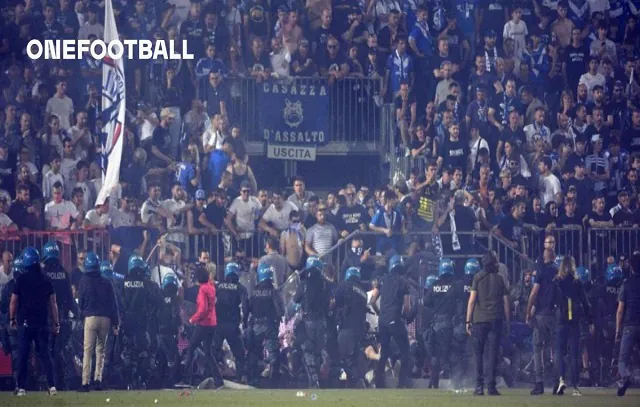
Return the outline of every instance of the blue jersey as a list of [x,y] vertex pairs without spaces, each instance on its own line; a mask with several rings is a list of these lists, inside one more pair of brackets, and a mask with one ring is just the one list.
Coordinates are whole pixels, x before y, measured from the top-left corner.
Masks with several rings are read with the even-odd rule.
[[475,33],[475,10],[478,5],[478,0],[453,0],[452,3],[456,11],[456,17],[457,23],[460,28],[464,34],[465,38],[471,38]]
[[413,58],[406,53],[400,56],[396,50],[389,57],[387,63],[387,68],[390,72],[390,88],[393,93],[397,92],[400,88],[401,82],[408,81],[409,76],[414,70]]
[[434,46],[433,41],[428,25],[426,21],[422,22],[416,21],[414,27],[409,34],[409,38],[412,38],[415,42],[416,46],[421,53],[428,57],[433,56],[433,48]]
[[185,190],[191,189],[191,180],[196,179],[196,174],[195,169],[193,164],[188,162],[180,162],[177,166],[175,175],[176,181],[180,183]]
[[572,21],[577,28],[582,29],[589,23],[590,16],[589,9],[589,5],[587,0],[568,0],[568,6],[569,4],[567,15]]

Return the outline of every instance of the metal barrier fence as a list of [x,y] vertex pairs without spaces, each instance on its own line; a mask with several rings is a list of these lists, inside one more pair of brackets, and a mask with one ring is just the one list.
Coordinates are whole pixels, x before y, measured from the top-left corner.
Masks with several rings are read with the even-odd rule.
[[70,272],[76,265],[77,253],[81,251],[93,251],[102,259],[109,259],[111,242],[109,232],[103,229],[97,229],[95,230],[44,231],[35,231],[8,233],[0,236],[0,248],[3,252],[7,251],[12,253],[14,257],[20,254],[26,247],[31,246],[41,250],[45,243],[50,241],[57,242],[60,249],[60,260],[63,266]]
[[584,238],[583,228],[579,226],[567,226],[560,228],[553,228],[548,230],[531,225],[525,225],[524,232],[524,252],[528,258],[535,260],[541,258],[544,250],[544,240],[547,235],[553,236],[556,243],[556,253],[560,255],[570,255],[574,257],[577,265],[583,265],[588,261],[585,255],[586,240]]
[[[322,85],[326,86],[329,91],[329,121],[330,128],[329,141],[334,142],[366,142],[379,143],[381,139],[383,126],[388,127],[382,120],[383,112],[378,96],[382,85],[381,79],[347,77],[329,85],[327,78],[313,77],[297,77],[286,79],[281,79],[274,82],[293,85],[299,89]],[[265,82],[258,84],[254,78],[234,78],[229,80],[230,84],[231,102],[228,108],[231,123],[241,123],[246,129],[246,140],[250,142],[265,142],[262,132],[258,129],[260,104],[258,98],[258,86],[265,86]]]
[[640,250],[638,243],[640,242],[640,229],[636,228],[630,228],[616,227],[614,228],[591,228],[587,231],[588,249],[588,254],[587,262],[593,274],[602,277],[606,268],[608,256],[612,256],[616,263],[621,256],[631,256],[636,250]]

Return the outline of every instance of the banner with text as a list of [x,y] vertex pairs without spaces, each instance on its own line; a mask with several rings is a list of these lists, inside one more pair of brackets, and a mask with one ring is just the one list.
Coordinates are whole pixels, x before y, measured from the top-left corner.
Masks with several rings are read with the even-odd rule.
[[277,144],[283,146],[304,146],[325,145],[329,140],[329,89],[327,81],[323,79],[311,79],[302,78],[291,81],[281,81],[271,80],[258,84],[259,118],[258,127],[263,134],[264,140],[270,144]]

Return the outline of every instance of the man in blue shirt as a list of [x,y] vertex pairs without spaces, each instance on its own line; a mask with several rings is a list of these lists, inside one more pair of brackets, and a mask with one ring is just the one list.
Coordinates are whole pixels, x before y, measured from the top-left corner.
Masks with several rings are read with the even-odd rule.
[[[400,85],[404,82],[408,83],[410,90],[413,88],[414,78],[414,67],[413,58],[406,52],[407,46],[407,37],[398,37],[397,42],[396,51],[391,54],[387,61],[386,71],[382,95],[388,94],[391,100],[400,89]],[[391,93],[385,93],[388,89]]]
[[376,243],[376,251],[377,255],[383,255],[390,250],[394,250],[398,253],[402,253],[403,218],[399,211],[395,208],[396,194],[392,191],[386,191],[384,194],[384,206],[376,211],[369,226],[372,231],[382,234],[377,236]]

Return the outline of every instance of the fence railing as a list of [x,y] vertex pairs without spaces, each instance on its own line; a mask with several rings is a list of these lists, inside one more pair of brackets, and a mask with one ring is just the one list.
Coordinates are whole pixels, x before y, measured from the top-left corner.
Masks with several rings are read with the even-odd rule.
[[[571,254],[579,265],[583,265],[592,269],[592,273],[602,275],[610,255],[616,259],[623,255],[630,256],[640,248],[640,228],[591,228],[584,232],[581,227],[554,228],[549,231],[527,227],[524,233],[522,251],[488,231],[456,232],[461,245],[460,250],[452,250],[452,232],[411,231],[398,237],[392,244],[381,247],[383,234],[357,231],[336,242],[333,247],[321,256],[325,262],[334,266],[340,279],[344,270],[343,265],[353,239],[357,237],[363,240],[363,249],[370,248],[370,264],[375,268],[376,253],[384,254],[393,248],[399,253],[416,253],[416,248],[423,247],[427,244],[433,247],[437,256],[450,258],[462,268],[467,258],[480,258],[489,250],[495,250],[502,263],[507,265],[512,284],[520,280],[522,270],[532,269],[534,260],[541,258],[544,238],[549,233],[556,239],[556,252],[561,255]],[[140,239],[131,239],[134,231],[126,228],[111,230],[34,231],[6,233],[0,237],[0,250],[18,254],[29,245],[40,249],[48,241],[57,241],[61,251],[61,259],[65,267],[75,268],[78,251],[94,251],[103,259],[110,259],[111,243],[125,246],[131,241],[136,242],[129,249],[137,249],[142,239],[142,228],[138,228]],[[198,235],[173,233],[165,239],[180,250],[183,261],[195,261],[202,250],[206,250],[215,264],[221,266],[230,259],[238,260],[238,254],[242,253],[246,261],[263,257],[267,233],[256,232],[246,239],[235,239],[227,230],[217,232]],[[299,236],[290,235],[292,240],[280,239],[282,252],[292,270],[303,268],[303,261],[306,257],[304,241],[295,241]],[[151,240],[147,246],[147,253],[160,235],[156,232],[150,232]],[[128,237],[123,241],[123,230]]]
[[60,249],[60,260],[65,269],[71,271],[76,265],[77,253],[81,251],[93,251],[102,259],[109,259],[111,243],[110,233],[104,229],[96,229],[94,230],[45,231],[38,231],[18,232],[8,233],[0,236],[0,250],[10,252],[15,256],[22,252],[25,248],[31,246],[41,250],[45,243],[50,242],[57,242]]
[[586,264],[588,261],[586,255],[586,241],[584,238],[583,228],[579,226],[567,226],[560,228],[554,228],[546,229],[537,227],[533,225],[525,225],[524,232],[524,253],[530,258],[535,260],[541,258],[544,250],[544,240],[547,235],[553,236],[555,240],[557,254],[566,255],[570,255],[574,257],[578,266]]
[[[327,78],[313,77],[296,77],[277,81],[289,84],[295,84],[300,88],[323,83],[329,90],[329,120],[330,130],[329,138],[330,142],[369,142],[378,144],[382,140],[383,128],[389,127],[388,120],[383,120],[383,107],[378,97],[382,84],[381,79],[347,77],[329,85]],[[250,142],[264,142],[263,133],[258,129],[260,104],[258,98],[259,93],[257,86],[264,86],[252,78],[233,78],[229,80],[231,92],[231,101],[228,111],[232,123],[242,123],[247,132],[246,140]]]

